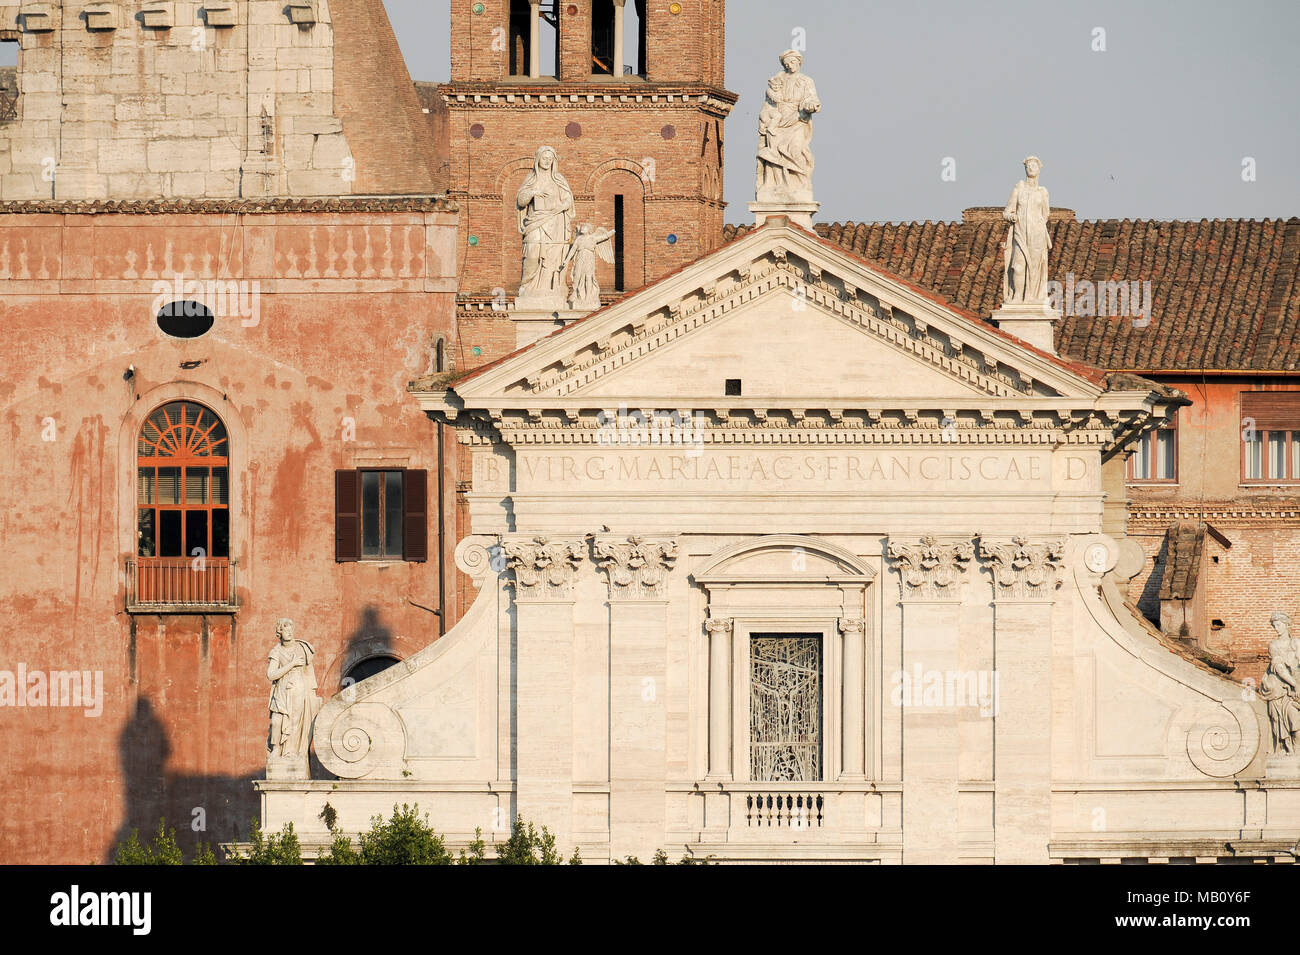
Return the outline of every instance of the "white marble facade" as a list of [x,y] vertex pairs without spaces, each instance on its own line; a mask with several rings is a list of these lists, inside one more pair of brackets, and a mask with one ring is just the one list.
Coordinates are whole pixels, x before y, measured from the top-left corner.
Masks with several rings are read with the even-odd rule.
[[457,561],[481,589],[465,619],[428,649],[328,700],[316,721],[314,751],[335,779],[259,782],[268,829],[292,820],[307,847],[329,841],[317,814],[328,800],[349,832],[398,802],[417,802],[454,844],[481,830],[499,839],[515,812],[548,827],[590,862],[663,850],[730,861],[1045,863],[1075,858],[1216,857],[1228,841],[1271,853],[1300,826],[1300,790],[1262,780],[1268,728],[1263,705],[1233,683],[1165,649],[1122,602],[1124,576],[1137,570],[1108,488],[1122,488],[1121,439],[1162,419],[1180,399],[1142,379],[1090,375],[951,309],[777,218],[679,273],[442,390],[418,393],[422,407],[456,427],[473,456],[472,536],[460,543]]

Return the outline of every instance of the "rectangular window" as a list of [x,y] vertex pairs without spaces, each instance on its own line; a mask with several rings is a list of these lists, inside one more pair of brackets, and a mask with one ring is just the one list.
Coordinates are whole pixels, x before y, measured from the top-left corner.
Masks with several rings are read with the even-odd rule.
[[349,562],[361,560],[402,560],[420,562],[427,561],[427,472],[415,469],[361,469],[335,471],[335,510],[336,562]]
[[402,471],[361,471],[361,530],[362,546],[361,555],[362,559],[402,560]]
[[1300,482],[1300,391],[1273,391],[1269,392],[1244,392],[1241,396],[1242,481],[1248,483],[1284,483]]
[[625,291],[625,230],[624,195],[617,193],[614,197],[614,255],[615,259],[614,266],[615,273],[614,284],[615,291]]
[[1257,431],[1252,434],[1247,429],[1243,429],[1243,479],[1248,482],[1271,483],[1300,481],[1300,431]]
[[9,31],[0,31],[0,123],[14,122],[18,117],[18,106],[19,100],[17,70],[17,57],[19,46],[15,36],[8,36]]
[[750,636],[750,778],[754,781],[820,781],[822,777],[822,752],[823,714],[822,710],[823,650],[821,634],[765,634],[755,633]]
[[1132,482],[1161,482],[1172,483],[1177,481],[1177,415],[1155,430],[1143,434],[1136,443],[1134,453],[1130,456],[1128,464],[1128,480]]

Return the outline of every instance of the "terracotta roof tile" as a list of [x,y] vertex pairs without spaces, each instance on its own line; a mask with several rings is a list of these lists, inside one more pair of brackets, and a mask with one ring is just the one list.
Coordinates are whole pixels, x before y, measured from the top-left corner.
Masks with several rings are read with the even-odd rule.
[[[1048,224],[1052,240],[1049,273],[1060,282],[1072,273],[1076,281],[1151,281],[1152,313],[1149,326],[1135,326],[1133,316],[1109,317],[1066,316],[1057,326],[1057,350],[1064,356],[1101,368],[1167,372],[1198,369],[1300,371],[1300,219],[1167,221],[1145,220],[1076,220],[1071,211],[1057,209]],[[960,223],[818,223],[817,234],[891,273],[914,282],[953,305],[987,319],[1000,303],[1002,254],[1006,231],[1000,208],[967,209]],[[750,231],[753,226],[727,226],[723,238],[728,241]]]

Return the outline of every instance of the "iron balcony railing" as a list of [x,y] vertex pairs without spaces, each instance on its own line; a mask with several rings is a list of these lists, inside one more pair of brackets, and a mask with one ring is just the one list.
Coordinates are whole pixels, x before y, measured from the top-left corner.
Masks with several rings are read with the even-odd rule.
[[236,572],[238,562],[225,558],[156,558],[139,557],[126,559],[126,608],[128,612],[205,613],[232,612],[238,609]]

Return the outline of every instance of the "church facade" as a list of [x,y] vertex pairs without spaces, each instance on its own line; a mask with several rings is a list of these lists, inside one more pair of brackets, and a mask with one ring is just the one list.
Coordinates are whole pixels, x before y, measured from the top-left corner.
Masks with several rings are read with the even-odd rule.
[[[1026,345],[779,217],[667,279],[444,387],[412,383],[423,409],[457,430],[473,461],[472,526],[456,557],[480,590],[464,619],[436,644],[329,701],[316,720],[315,750],[330,780],[260,782],[266,826],[292,822],[307,844],[329,842],[320,814],[328,802],[347,832],[398,802],[418,802],[455,842],[518,814],[547,825],[591,862],[666,851],[719,861],[1040,862],[1104,858],[1217,859],[1231,842],[1240,857],[1284,855],[1300,808],[1288,786],[1241,785],[1243,775],[1263,775],[1269,748],[1263,702],[1244,702],[1240,686],[1166,647],[1124,604],[1122,589],[1143,564],[1106,492],[1123,483],[1121,446],[1187,402],[1178,392],[1133,376],[1107,374]],[[816,340],[835,361],[783,346]]]

